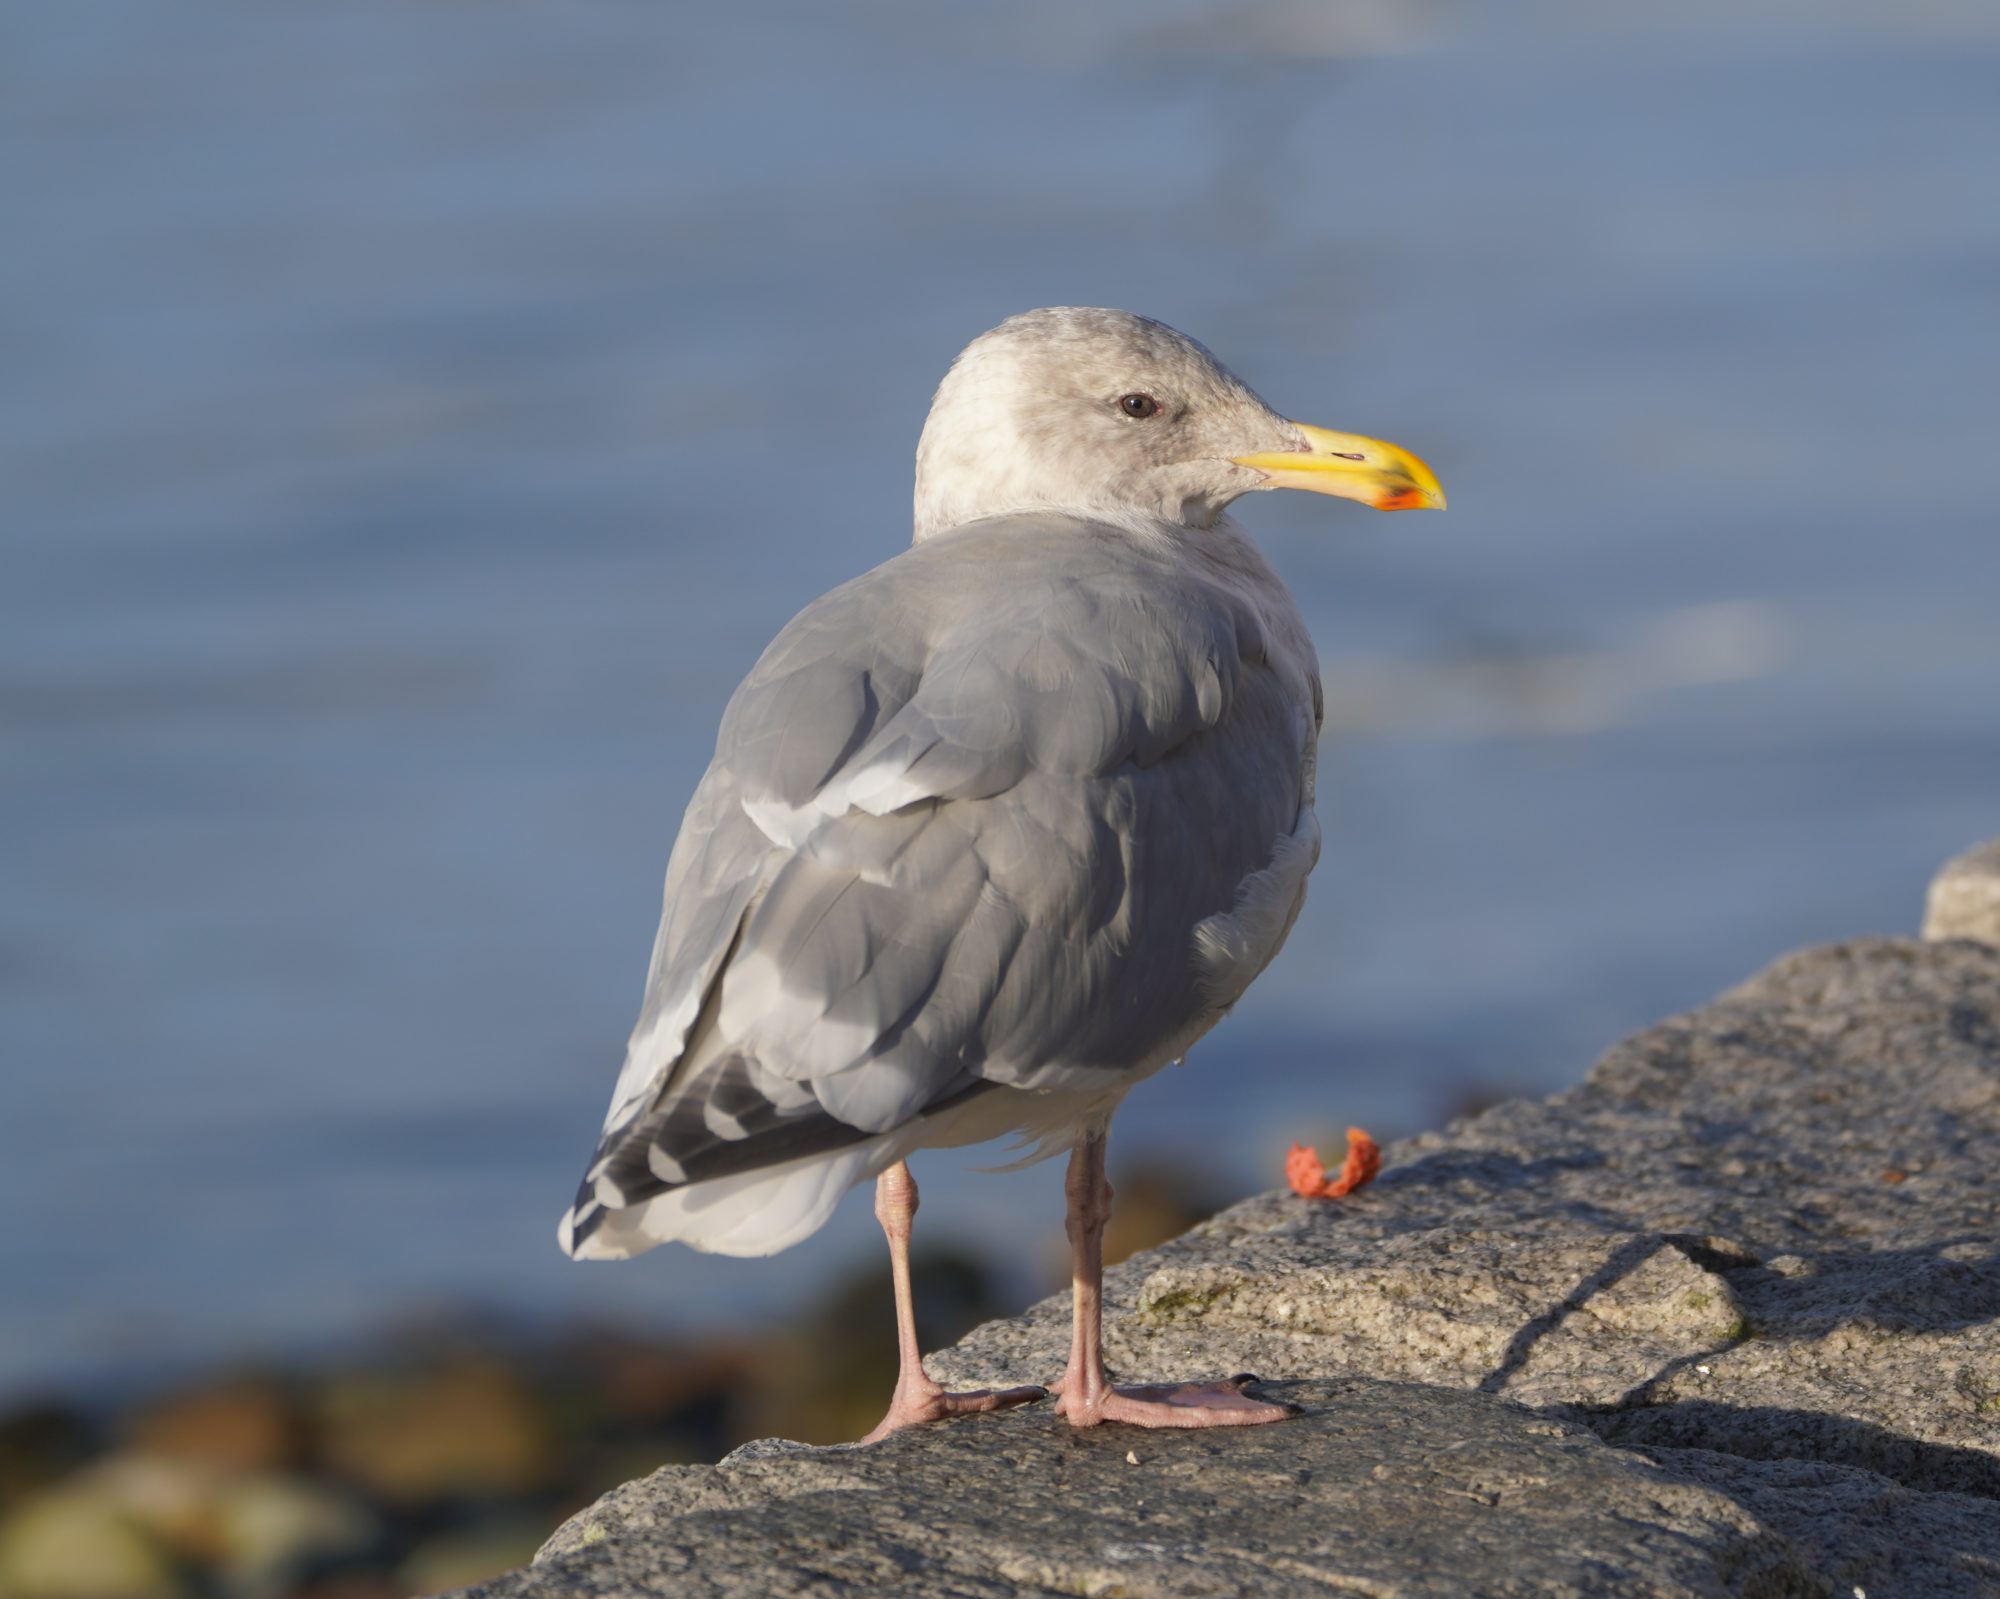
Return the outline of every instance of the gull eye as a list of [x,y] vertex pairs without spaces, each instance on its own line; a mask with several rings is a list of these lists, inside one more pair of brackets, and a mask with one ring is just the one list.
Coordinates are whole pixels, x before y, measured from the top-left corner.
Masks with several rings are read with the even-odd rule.
[[1118,403],[1120,409],[1125,415],[1134,419],[1145,419],[1158,415],[1162,407],[1152,395],[1141,392],[1131,392],[1122,396]]

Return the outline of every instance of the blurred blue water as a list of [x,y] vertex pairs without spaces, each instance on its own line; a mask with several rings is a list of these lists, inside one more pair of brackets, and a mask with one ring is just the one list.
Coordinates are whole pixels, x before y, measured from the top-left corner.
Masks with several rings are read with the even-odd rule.
[[[668,843],[729,687],[798,605],[906,541],[909,459],[933,382],[963,340],[1020,307],[1056,302],[1124,304],[1193,330],[1291,414],[1406,441],[1445,477],[1449,515],[1390,519],[1280,495],[1241,508],[1301,598],[1329,671],[1325,862],[1291,946],[1232,1023],[1122,1113],[1113,1152],[1187,1158],[1245,1188],[1273,1183],[1288,1139],[1360,1120],[1387,1135],[1438,1120],[1470,1094],[1560,1087],[1621,1031],[1700,1000],[1787,945],[1911,925],[1934,862],[2000,826],[2000,627],[1995,627],[2000,341],[2000,19],[1974,2],[1640,7],[1228,0],[958,8],[899,1],[694,8],[309,0],[280,7],[95,0],[0,21],[0,438],[8,508],[0,599],[0,1037],[0,1390],[107,1363],[298,1346],[430,1303],[716,1321],[793,1305],[876,1241],[859,1198],[811,1245],[767,1263],[664,1254],[618,1269],[564,1263],[551,1230],[589,1145],[636,1001]],[[924,1230],[982,1242],[1030,1274],[1058,1235],[1058,1174],[969,1177],[976,1154],[929,1162]]]

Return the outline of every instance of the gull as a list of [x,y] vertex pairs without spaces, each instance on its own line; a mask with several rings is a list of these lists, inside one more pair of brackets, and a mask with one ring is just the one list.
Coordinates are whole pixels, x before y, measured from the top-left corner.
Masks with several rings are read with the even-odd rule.
[[1276,1421],[1294,1410],[1246,1394],[1250,1379],[1113,1388],[1101,1356],[1106,1127],[1125,1094],[1213,1029],[1278,952],[1298,915],[1321,845],[1313,798],[1322,693],[1315,649],[1286,586],[1224,512],[1243,493],[1294,487],[1390,510],[1445,506],[1431,469],[1399,446],[1285,420],[1190,337],[1123,310],[1061,307],[1020,313],[967,345],[940,382],[918,445],[911,547],[810,604],[781,631],[734,694],[672,852],[644,998],[596,1151],[558,1240],[573,1258],[626,1258],[668,1241],[741,1257],[782,1251],[821,1228],[846,1190],[871,1177],[891,1257],[901,1370],[887,1414],[865,1443],[920,1422],[1045,1398],[1043,1387],[948,1394],[922,1368],[907,1256],[918,1194],[906,1156],[1013,1135],[1033,1160],[1069,1150],[1065,1193],[1073,1275],[1073,1339],[1055,1402],[1070,1423],[1194,1427]]

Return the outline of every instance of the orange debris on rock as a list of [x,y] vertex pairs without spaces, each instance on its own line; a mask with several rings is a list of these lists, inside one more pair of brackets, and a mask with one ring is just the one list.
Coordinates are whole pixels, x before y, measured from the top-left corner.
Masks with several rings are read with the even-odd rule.
[[1338,1198],[1351,1193],[1373,1180],[1381,1170],[1381,1151],[1375,1140],[1361,1128],[1351,1127],[1347,1130],[1348,1147],[1346,1157],[1338,1176],[1329,1178],[1318,1154],[1306,1144],[1295,1144],[1288,1153],[1285,1164],[1286,1179],[1293,1191],[1304,1198]]

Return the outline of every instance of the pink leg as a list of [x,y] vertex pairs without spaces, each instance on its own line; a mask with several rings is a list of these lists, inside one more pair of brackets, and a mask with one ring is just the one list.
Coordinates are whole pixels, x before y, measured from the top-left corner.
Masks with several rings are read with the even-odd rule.
[[1068,1368],[1057,1389],[1059,1411],[1075,1426],[1091,1426],[1109,1420],[1151,1427],[1195,1428],[1275,1422],[1298,1414],[1296,1407],[1267,1403],[1246,1397],[1242,1390],[1256,1379],[1246,1375],[1218,1383],[1153,1385],[1113,1389],[1107,1380],[1102,1358],[1101,1335],[1102,1238],[1113,1195],[1104,1171],[1104,1134],[1081,1137],[1074,1149],[1066,1178],[1067,1226],[1073,1257],[1073,1333]]
[[899,1352],[899,1376],[887,1415],[861,1442],[874,1443],[903,1428],[957,1414],[989,1411],[1044,1398],[1048,1391],[1037,1386],[965,1393],[948,1393],[924,1372],[915,1323],[908,1250],[919,1191],[905,1162],[898,1162],[879,1176],[875,1211],[889,1242],[896,1306]]

